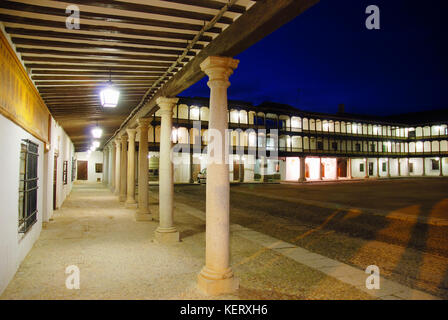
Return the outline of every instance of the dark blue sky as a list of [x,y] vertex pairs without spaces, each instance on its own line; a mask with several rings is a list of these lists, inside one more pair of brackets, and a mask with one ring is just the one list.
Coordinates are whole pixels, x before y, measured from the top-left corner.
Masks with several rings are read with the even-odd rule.
[[[383,115],[432,109],[448,108],[448,70],[447,65],[448,53],[443,44],[447,42],[448,26],[442,19],[448,12],[448,6],[442,0],[411,1],[401,0],[370,1],[357,0],[321,0],[318,4],[239,55],[240,65],[230,79],[229,98],[257,103],[269,101],[289,104],[304,110],[336,113],[338,104],[345,103],[346,112]],[[365,27],[366,7],[373,4],[380,8],[381,30],[369,30]],[[209,90],[204,79],[183,92],[181,96],[209,96]]]

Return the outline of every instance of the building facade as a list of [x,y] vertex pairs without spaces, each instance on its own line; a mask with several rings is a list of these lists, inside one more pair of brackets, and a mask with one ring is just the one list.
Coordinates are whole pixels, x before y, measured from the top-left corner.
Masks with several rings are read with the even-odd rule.
[[[409,177],[422,176],[448,176],[448,143],[447,120],[443,115],[434,120],[425,120],[419,121],[418,116],[398,118],[369,117],[347,114],[341,110],[335,114],[314,113],[299,110],[290,106],[273,103],[264,103],[258,106],[243,101],[229,101],[228,119],[230,152],[229,161],[230,181],[246,182],[335,180],[357,178]],[[208,99],[198,98],[181,98],[173,111],[173,124],[172,141],[184,154],[174,152],[178,160],[174,162],[174,181],[180,183],[197,182],[198,173],[206,167],[205,154],[207,143],[209,112]],[[148,133],[150,182],[158,179],[158,174],[160,131],[160,116],[157,111],[152,117]]]

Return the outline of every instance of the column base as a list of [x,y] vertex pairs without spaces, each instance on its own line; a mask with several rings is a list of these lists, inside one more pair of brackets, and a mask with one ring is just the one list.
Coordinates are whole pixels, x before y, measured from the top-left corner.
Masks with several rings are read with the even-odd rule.
[[138,221],[151,221],[153,220],[152,215],[148,213],[144,213],[136,212],[134,215],[135,220]]
[[126,200],[125,205],[126,208],[134,209],[138,207],[138,205],[136,201],[134,200]]
[[120,203],[121,202],[125,202],[126,200],[126,196],[120,195],[119,198]]
[[239,287],[239,279],[233,276],[233,274],[230,278],[220,279],[209,279],[204,276],[201,272],[198,276],[198,289],[203,293],[207,295],[214,296],[233,293],[237,291]]
[[155,240],[157,243],[166,244],[175,243],[180,241],[180,235],[176,228],[175,227],[169,228],[160,228],[160,227],[154,232]]

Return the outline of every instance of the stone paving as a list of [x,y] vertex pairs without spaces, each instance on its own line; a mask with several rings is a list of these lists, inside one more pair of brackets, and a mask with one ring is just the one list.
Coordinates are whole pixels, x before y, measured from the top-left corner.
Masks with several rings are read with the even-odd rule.
[[[182,242],[169,246],[156,244],[153,240],[153,233],[157,226],[157,221],[145,222],[134,222],[133,210],[127,209],[101,184],[76,184],[61,209],[57,211],[52,222],[48,223],[35,245],[21,265],[14,278],[0,298],[5,299],[371,299],[375,298],[358,284],[349,284],[326,272],[297,259],[293,255],[281,251],[292,247],[275,246],[270,249],[265,244],[276,240],[261,234],[248,239],[248,231],[234,224],[231,228],[231,259],[235,274],[240,280],[240,290],[235,294],[216,297],[206,297],[196,289],[196,278],[204,263],[205,241],[205,227],[201,212],[185,205],[175,204],[175,223],[181,233]],[[65,285],[67,275],[65,271],[68,265],[78,265],[81,273],[80,290],[68,290]],[[152,212],[157,220],[157,199],[153,197],[150,205]]]

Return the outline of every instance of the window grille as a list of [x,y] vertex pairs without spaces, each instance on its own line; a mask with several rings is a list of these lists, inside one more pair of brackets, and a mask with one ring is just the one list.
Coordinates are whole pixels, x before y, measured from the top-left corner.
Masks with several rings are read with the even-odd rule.
[[68,184],[68,161],[64,161],[63,164],[63,184],[66,185]]
[[72,169],[71,180],[72,182],[75,181],[76,177],[76,161],[73,157],[72,159]]
[[38,145],[28,140],[22,140],[20,158],[19,204],[19,217],[18,221],[19,233],[25,233],[37,222],[37,201],[38,179]]

